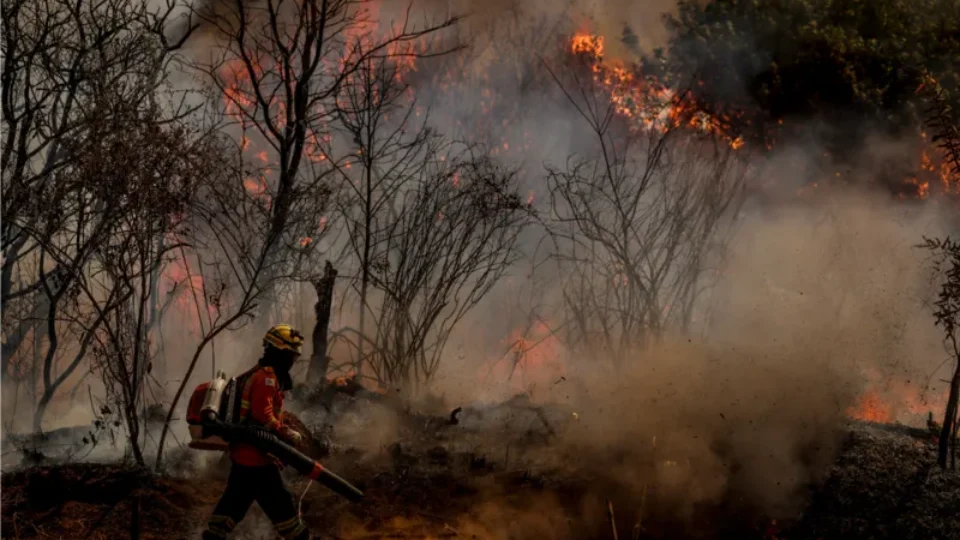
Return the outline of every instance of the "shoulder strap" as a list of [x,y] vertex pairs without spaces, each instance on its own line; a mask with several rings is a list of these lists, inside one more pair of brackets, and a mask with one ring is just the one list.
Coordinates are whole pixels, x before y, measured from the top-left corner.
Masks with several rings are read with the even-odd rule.
[[250,402],[252,391],[252,385],[249,384],[253,376],[262,367],[258,365],[237,377],[237,388],[240,393],[240,398],[237,404],[238,408],[235,415],[239,423],[245,422],[249,416],[251,406]]

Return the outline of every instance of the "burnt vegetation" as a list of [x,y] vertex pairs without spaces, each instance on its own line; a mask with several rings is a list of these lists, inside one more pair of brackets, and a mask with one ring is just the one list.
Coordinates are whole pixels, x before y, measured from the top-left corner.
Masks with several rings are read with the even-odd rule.
[[[4,538],[187,538],[207,517],[225,480],[225,460],[186,448],[184,418],[189,391],[221,369],[239,372],[255,361],[263,329],[284,320],[311,337],[285,415],[304,440],[300,449],[355,481],[368,498],[354,507],[287,471],[306,523],[337,538],[424,537],[533,538],[956,538],[960,533],[960,479],[956,472],[960,390],[960,247],[955,237],[960,177],[959,73],[960,7],[954,0],[836,2],[815,0],[682,2],[664,21],[668,39],[658,50],[645,50],[630,24],[610,37],[583,30],[597,24],[572,9],[537,12],[531,7],[468,19],[430,5],[336,0],[217,0],[186,3],[137,0],[9,0],[2,3],[2,206],[0,279]],[[944,354],[908,383],[936,396],[911,413],[929,417],[925,428],[856,414],[857,395],[874,389],[847,386],[830,341],[846,319],[889,318],[879,302],[860,314],[854,289],[874,278],[831,266],[821,279],[836,295],[779,287],[775,278],[805,261],[776,260],[755,288],[776,291],[768,308],[802,332],[810,304],[829,305],[819,342],[799,356],[780,354],[796,344],[759,330],[746,342],[710,340],[718,319],[750,321],[751,301],[710,296],[724,281],[740,230],[779,210],[769,192],[791,191],[786,207],[820,204],[775,183],[780,173],[806,188],[843,183],[842,168],[882,186],[879,198],[908,212],[926,210],[942,224],[937,239],[909,231],[928,258],[910,271],[933,273],[924,323],[941,331]],[[909,150],[895,167],[861,167],[874,136]],[[802,153],[803,172],[784,172],[783,147]],[[256,538],[266,519],[255,511],[236,534]],[[908,322],[895,321],[882,338],[907,343]],[[853,239],[840,252],[863,248]]]

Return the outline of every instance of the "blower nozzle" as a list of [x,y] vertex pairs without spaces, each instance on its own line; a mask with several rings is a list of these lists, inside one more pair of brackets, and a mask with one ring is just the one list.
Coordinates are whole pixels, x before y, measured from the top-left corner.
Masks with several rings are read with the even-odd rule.
[[271,454],[285,464],[291,466],[301,474],[308,477],[353,502],[358,502],[364,498],[363,492],[339,476],[325,468],[318,462],[310,458],[291,446],[282,441],[275,435],[263,429],[250,426],[240,426],[223,423],[213,415],[209,415],[204,421],[204,426],[211,435],[216,435],[227,441],[248,444],[264,452]]

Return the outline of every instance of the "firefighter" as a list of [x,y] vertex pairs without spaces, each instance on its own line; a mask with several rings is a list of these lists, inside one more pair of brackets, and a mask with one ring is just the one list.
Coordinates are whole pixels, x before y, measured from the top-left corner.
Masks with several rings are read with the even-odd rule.
[[[280,470],[282,466],[275,458],[249,445],[230,444],[231,469],[226,487],[202,536],[206,540],[225,539],[243,518],[255,500],[275,527],[280,536],[286,539],[304,540],[312,538],[298,514],[293,496],[284,485]],[[260,426],[273,432],[286,442],[296,446],[301,440],[300,433],[283,424],[280,418],[285,390],[291,389],[292,383],[289,371],[301,352],[303,336],[290,325],[280,324],[268,329],[263,341],[264,352],[257,365],[236,379],[241,398],[239,406],[240,422]]]

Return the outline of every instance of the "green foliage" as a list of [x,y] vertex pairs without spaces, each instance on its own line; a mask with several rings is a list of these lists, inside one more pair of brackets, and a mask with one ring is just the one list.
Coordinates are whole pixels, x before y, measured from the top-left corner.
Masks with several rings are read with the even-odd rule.
[[946,338],[953,348],[952,352],[960,361],[960,242],[948,238],[944,239],[936,239],[924,238],[924,243],[920,246],[934,252],[934,271],[942,280],[941,287],[936,300],[933,304],[935,324],[943,329]]
[[960,0],[715,0],[707,3],[681,0],[678,14],[666,20],[672,35],[667,49],[646,60],[646,67],[673,78],[698,80],[698,95],[715,108],[731,107],[748,112],[745,117],[761,129],[776,120],[814,117],[838,125],[843,121],[861,125],[863,120],[894,130],[915,125],[919,117],[916,92],[926,71],[936,78],[955,104],[960,83]]

